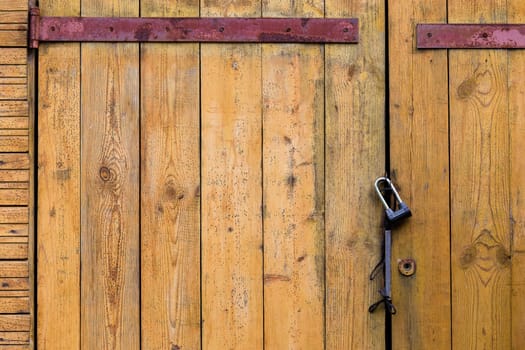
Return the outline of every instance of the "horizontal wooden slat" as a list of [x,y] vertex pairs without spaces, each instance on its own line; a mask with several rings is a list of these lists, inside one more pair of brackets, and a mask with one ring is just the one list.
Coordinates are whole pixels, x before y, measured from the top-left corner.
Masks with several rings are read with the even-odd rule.
[[23,48],[0,48],[0,65],[8,64],[12,64],[23,65],[27,64],[27,50]]
[[30,331],[30,315],[0,315],[0,331]]
[[28,244],[10,243],[6,243],[4,244],[0,244],[0,260],[26,259],[28,258]]
[[21,23],[0,23],[0,31],[27,31],[27,24]]
[[27,46],[27,31],[12,30],[10,31],[0,31],[0,44],[4,47],[22,47]]
[[31,350],[31,345],[27,344],[28,345],[4,345],[0,347],[0,350]]
[[28,13],[25,11],[0,11],[0,23],[27,23],[28,21]]
[[0,290],[0,298],[1,298],[8,297],[6,298],[13,297],[29,297],[30,294],[29,290]]
[[0,137],[3,136],[28,136],[29,134],[29,130],[27,129],[0,129]]
[[[0,77],[4,78],[13,77],[27,77],[27,66],[25,65],[0,65]],[[1,55],[1,51],[0,49],[0,53]]]
[[0,236],[3,237],[17,237],[28,236],[28,225],[26,224],[0,224]]
[[[28,90],[27,86],[21,85],[16,85],[2,84],[4,85],[0,85],[0,99],[9,100],[22,100],[27,99],[27,96]],[[2,39],[2,32],[0,32],[0,43]]]
[[28,261],[0,261],[0,277],[29,277]]
[[1,190],[6,189],[28,189],[29,187],[29,183],[27,182],[0,182],[0,188]]
[[14,235],[16,236],[10,236],[4,237],[6,236],[0,236],[0,245],[3,244],[8,244],[17,243],[28,244],[28,237],[26,236],[18,236]]
[[[29,113],[29,106],[27,101],[0,101],[0,116],[5,117],[27,117]],[[1,56],[1,49],[0,51],[0,58]]]
[[29,288],[29,278],[25,277],[27,278],[0,278],[0,290],[5,291],[13,291],[28,290]]
[[27,117],[0,117],[0,129],[21,129],[28,128],[29,126],[29,118]]
[[25,170],[29,169],[30,163],[29,155],[26,153],[16,153],[12,154],[0,154],[0,170]]
[[0,344],[3,345],[9,344],[16,345],[22,345],[29,342],[29,332],[0,332]]
[[28,136],[0,136],[0,152],[27,152],[29,145],[29,140]]
[[28,182],[29,180],[29,170],[0,170],[0,182]]
[[9,11],[16,10],[28,10],[28,1],[22,0],[0,0],[0,10],[5,10]]
[[[28,219],[29,212],[27,207],[0,207],[0,223],[16,223],[14,224],[28,223]],[[19,277],[18,275],[14,277]]]
[[29,194],[28,190],[22,189],[0,189],[0,205],[28,205]]
[[13,298],[0,298],[0,314],[22,314],[29,313],[30,306],[28,297],[15,297]]
[[11,77],[7,78],[3,77],[0,76],[0,85],[20,85],[27,84],[27,78],[23,77]]

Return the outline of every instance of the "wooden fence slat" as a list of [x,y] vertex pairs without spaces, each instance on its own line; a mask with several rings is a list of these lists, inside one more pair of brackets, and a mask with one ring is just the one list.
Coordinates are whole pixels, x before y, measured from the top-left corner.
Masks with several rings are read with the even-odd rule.
[[8,84],[15,85],[26,85],[27,83],[27,78],[10,77],[6,78],[5,77],[1,77],[1,73],[0,75],[0,85]]
[[0,11],[0,23],[6,24],[7,23],[27,23],[28,19],[28,15],[27,11]]
[[29,331],[30,327],[30,315],[0,315],[0,331]]
[[[264,262],[264,291],[265,349],[324,349],[324,344],[324,196],[324,149],[323,145],[324,105],[324,53],[322,47],[315,45],[263,45],[262,51],[263,93],[263,150]],[[279,16],[280,12],[273,12],[269,4],[265,16]]]
[[10,11],[19,10],[28,10],[28,1],[20,0],[0,0],[0,10],[6,10]]
[[0,117],[0,129],[28,129],[29,125],[29,118],[27,117]]
[[5,224],[11,224],[28,223],[28,218],[29,213],[27,207],[0,207],[0,223]]
[[26,343],[29,343],[29,332],[0,332],[0,345],[22,345]]
[[8,278],[0,277],[0,290],[28,290],[29,288],[29,279],[27,278]]
[[0,182],[25,182],[29,181],[29,171],[27,170],[0,170]]
[[0,48],[0,65],[27,65],[27,49],[23,48]]
[[[201,158],[202,198],[202,295],[203,349],[207,350],[223,348],[253,349],[258,350],[263,348],[262,254],[261,173],[261,46],[257,44],[238,45],[228,44],[201,45],[201,105],[202,121],[201,134],[202,154]],[[217,0],[205,1],[201,7],[201,16],[260,16],[260,1],[248,1],[225,4]]]
[[[510,349],[512,327],[510,249],[510,192],[517,190],[510,185],[509,153],[508,78],[507,54],[505,50],[454,50],[449,53],[451,186],[452,318],[452,344],[455,349],[488,348],[493,349]],[[506,1],[496,1],[489,4],[483,1],[449,0],[448,5],[448,18],[450,23],[506,22]]]
[[[27,99],[27,95],[28,91],[27,86],[23,85],[18,85],[2,84],[4,85],[0,85],[0,99],[3,100],[23,100]],[[2,40],[1,33],[0,31],[0,40]]]
[[29,146],[29,140],[28,136],[0,136],[0,152],[28,152]]
[[[6,278],[29,277],[29,267],[27,261],[0,261],[0,277]],[[9,296],[3,292],[5,296]]]
[[[0,101],[0,117],[27,117],[29,114],[27,101]],[[0,57],[2,57],[2,52],[0,49]]]
[[358,16],[360,21],[360,44],[355,46],[341,45],[326,45],[325,82],[326,106],[326,163],[325,167],[326,201],[326,349],[384,349],[384,317],[382,313],[368,314],[368,306],[378,298],[379,281],[369,282],[369,274],[381,257],[381,212],[379,203],[372,191],[373,180],[384,172],[384,111],[385,71],[384,32],[385,28],[384,1],[376,0],[371,1],[343,2],[336,0],[327,0],[325,4],[326,17],[343,17]]
[[1,224],[0,222],[0,237],[11,237],[24,236],[28,236],[28,225],[26,224]]
[[[422,0],[400,2],[390,1],[389,11],[390,75],[390,142],[391,174],[403,197],[415,215],[393,230],[393,301],[399,312],[393,319],[393,349],[405,349],[450,348],[450,268],[449,259],[450,243],[449,206],[448,119],[447,52],[442,50],[416,51],[415,46],[414,23],[425,22],[446,22],[446,0],[434,1],[431,5]],[[400,275],[395,261],[406,258],[415,258],[417,268],[415,276],[410,277]]]
[[[106,43],[82,43],[81,140],[81,204],[81,244],[82,248],[81,301],[81,349],[140,349],[140,249],[139,236],[140,148],[139,93],[140,89],[139,54],[139,45],[127,43],[110,44]],[[110,16],[135,17],[139,15],[139,1],[97,0],[82,3],[82,16]]]
[[29,297],[17,297],[13,298],[0,298],[0,314],[24,314],[29,313],[30,304],[29,301]]
[[[200,288],[200,146],[199,113],[200,102],[199,71],[199,44],[143,44],[141,59],[142,74],[141,125],[142,132],[141,139],[142,192],[141,201],[142,228],[141,233],[142,253],[142,347],[154,349],[201,349]],[[141,0],[141,15],[162,17],[199,16],[199,4],[179,2],[176,6],[166,7],[163,0]]]
[[10,243],[0,244],[0,260],[11,259],[28,259],[28,244]]
[[29,155],[24,153],[17,154],[0,154],[0,170],[25,170],[29,169],[30,165]]
[[29,191],[25,189],[0,189],[0,205],[28,205],[29,197]]
[[[26,77],[27,75],[27,66],[25,65],[0,65],[0,77],[4,78],[15,77]],[[1,51],[0,49],[0,53],[1,55]]]
[[1,47],[23,47],[27,46],[27,31],[17,30],[2,30],[0,33],[0,43]]

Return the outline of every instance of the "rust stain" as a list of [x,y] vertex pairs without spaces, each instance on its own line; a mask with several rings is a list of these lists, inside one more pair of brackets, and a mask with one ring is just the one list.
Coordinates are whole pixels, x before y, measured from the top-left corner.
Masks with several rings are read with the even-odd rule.
[[135,33],[134,38],[140,41],[147,41],[152,33],[152,26],[149,22],[138,27],[135,31]]

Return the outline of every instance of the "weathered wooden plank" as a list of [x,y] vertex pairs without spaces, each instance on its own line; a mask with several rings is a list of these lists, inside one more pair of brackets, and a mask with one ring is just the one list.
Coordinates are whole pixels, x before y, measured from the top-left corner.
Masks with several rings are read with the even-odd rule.
[[[82,77],[81,180],[82,184],[81,197],[82,206],[81,237],[82,252],[81,297],[81,347],[87,349],[138,349],[140,345],[140,281],[139,266],[140,254],[139,231],[140,140],[139,129],[139,44],[82,44]],[[139,1],[97,0],[82,3],[82,16],[126,16],[133,17],[139,15]]]
[[[27,261],[0,261],[0,277],[7,278],[29,277],[29,269]],[[3,292],[4,294],[0,296],[9,296],[9,293]]]
[[23,244],[17,243],[0,243],[0,260],[24,259],[28,259],[28,243]]
[[379,231],[381,212],[377,199],[372,193],[371,188],[374,178],[384,173],[384,92],[385,88],[384,69],[385,54],[384,49],[384,1],[359,1],[350,3],[333,0],[327,0],[325,4],[326,17],[339,17],[358,16],[360,20],[360,44],[354,47],[342,45],[326,45],[326,89],[326,163],[325,167],[326,201],[326,349],[384,349],[384,317],[382,313],[368,314],[368,306],[378,298],[379,281],[369,282],[369,273],[381,257],[381,236]]
[[28,223],[28,207],[0,207],[0,223],[5,224],[11,224]]
[[29,113],[28,110],[28,105],[27,101],[0,101],[0,116],[5,117],[27,117]]
[[27,31],[28,26],[24,23],[4,23],[0,22],[0,31]]
[[[4,297],[8,298],[15,297],[29,297],[30,293],[29,290],[0,290],[0,298],[4,298]],[[28,278],[27,276],[24,278]]]
[[28,237],[26,236],[18,236],[6,237],[0,236],[0,244],[5,243],[23,243],[27,244],[28,242]]
[[0,189],[0,205],[28,205],[29,193],[27,189]]
[[1,47],[27,47],[27,31],[17,30],[0,30],[0,43]]
[[29,121],[28,117],[0,117],[0,129],[27,129],[29,126]]
[[3,345],[22,345],[26,343],[29,343],[29,332],[0,332],[0,344]]
[[[21,64],[16,65],[12,64],[14,65],[0,65],[0,77],[4,78],[21,77],[26,77],[27,75],[27,66],[25,65],[19,65]],[[0,49],[0,53],[1,55],[1,51]]]
[[0,48],[0,65],[27,65],[27,50],[23,48]]
[[0,23],[6,24],[9,23],[27,23],[28,21],[28,15],[27,11],[0,11]]
[[28,136],[0,136],[0,152],[28,152],[29,143]]
[[[510,349],[512,333],[510,247],[510,192],[516,190],[509,184],[509,137],[507,52],[491,50],[454,50],[449,53],[451,190],[452,313],[452,344],[455,349],[475,349],[479,348]],[[483,1],[450,0],[448,4],[448,18],[451,23],[486,22],[501,22],[506,20],[506,1],[495,1],[489,4]]]
[[0,10],[6,10],[10,11],[19,10],[28,10],[28,1],[22,0],[0,0]]
[[[142,251],[142,347],[154,349],[201,349],[200,296],[200,271],[191,267],[200,266],[200,182],[199,79],[199,46],[195,44],[186,45],[144,44],[142,48],[141,64],[142,68],[141,135],[142,192],[141,201],[142,229],[141,233]],[[141,0],[141,15],[157,17],[199,16],[199,2],[170,1],[167,7],[165,1],[153,0]]]
[[29,134],[29,130],[27,129],[0,129],[0,138],[4,136],[28,136]]
[[0,170],[22,170],[29,169],[30,164],[29,155],[24,153],[14,154],[0,154]]
[[[38,132],[38,174],[39,178],[37,219],[38,243],[36,253],[39,264],[36,277],[39,290],[37,297],[37,318],[36,331],[39,349],[79,349],[81,332],[80,233],[80,53],[80,44],[42,44],[39,49],[39,71],[38,108],[39,125]],[[59,15],[68,16],[80,15],[80,1],[51,0],[41,4],[42,15]]]
[[29,297],[15,297],[13,298],[0,298],[0,314],[20,314],[29,313]]
[[14,85],[18,85],[27,84],[27,78],[14,78],[8,77],[10,78],[5,78],[0,76],[0,85],[9,84]]
[[0,277],[0,290],[25,290],[29,289],[29,279],[27,278],[6,278]]
[[[324,90],[323,49],[319,46],[289,45],[264,45],[262,50],[263,94],[263,157],[264,257],[264,292],[265,348],[274,349],[308,348],[323,349],[324,345],[324,198],[324,149],[323,144]],[[275,16],[280,14],[271,11],[271,5],[264,16]]]
[[0,331],[29,331],[30,325],[30,315],[0,315]]
[[[257,44],[240,45],[226,44],[201,45],[201,56],[202,164],[202,293],[203,349],[234,348],[241,349],[248,348],[256,350],[263,348],[262,220],[261,213],[261,58],[261,47]],[[235,2],[226,4],[222,1],[208,0],[201,7],[201,16],[260,16],[260,1]]]
[[[512,327],[511,343],[513,349],[525,349],[525,339],[523,332],[525,321],[525,212],[525,192],[524,188],[525,178],[525,163],[523,159],[523,151],[525,144],[523,137],[525,130],[525,86],[523,79],[525,75],[525,52],[508,50],[508,57],[509,116],[510,158],[510,219],[512,240],[511,245],[512,267],[511,287]],[[509,23],[522,23],[525,19],[525,2],[517,0],[507,1],[507,19]]]
[[[437,50],[419,51],[415,50],[414,22],[446,22],[446,0],[433,1],[414,0],[401,2],[390,1],[389,11],[390,83],[390,142],[391,174],[403,197],[415,215],[393,231],[393,300],[398,312],[392,323],[393,349],[442,349],[450,347],[450,276],[449,251],[450,247],[449,202],[448,119],[447,52]],[[396,260],[414,258],[418,267],[415,276],[407,277],[397,273]]]
[[0,237],[8,237],[27,236],[28,234],[28,229],[27,224],[0,224]]
[[[19,85],[2,84],[1,86],[0,84],[0,99],[5,100],[23,100],[27,99],[27,86]],[[0,34],[0,40],[2,39],[1,36],[1,31]]]
[[25,182],[29,181],[29,171],[27,170],[0,170],[0,182]]
[[29,189],[29,183],[27,182],[0,182],[0,189],[27,189],[25,190]]

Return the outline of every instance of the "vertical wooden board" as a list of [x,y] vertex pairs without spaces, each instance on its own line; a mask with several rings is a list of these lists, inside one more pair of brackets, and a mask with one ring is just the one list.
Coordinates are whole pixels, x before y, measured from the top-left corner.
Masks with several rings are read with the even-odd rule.
[[[265,349],[287,349],[324,348],[324,139],[324,52],[321,46],[287,45],[264,45],[262,51],[263,111],[263,154],[264,304]],[[268,3],[268,12],[263,12],[263,16],[274,17],[281,13],[272,11],[273,5]]]
[[[81,349],[138,349],[140,345],[140,333],[139,218],[140,165],[139,134],[139,44],[120,44],[82,44],[82,69],[81,180],[82,184],[81,195],[82,208],[81,217],[81,258],[82,262],[81,285]],[[82,14],[86,16],[138,16],[139,1],[95,0],[82,2]]]
[[[525,126],[525,84],[523,80],[525,73],[525,51],[508,50],[509,122],[510,152],[510,217],[512,242],[511,243],[512,269],[511,285],[512,331],[511,342],[513,350],[525,349],[525,339],[523,332],[525,320],[525,272],[525,192],[523,188],[525,181],[525,164],[523,157]],[[525,2],[517,0],[507,1],[507,19],[509,23],[525,23]]]
[[262,349],[263,333],[262,249],[261,200],[261,78],[260,45],[242,45],[222,44],[202,46],[201,63],[202,98],[201,102],[202,120],[202,291],[203,345],[204,349],[226,348],[231,349]]
[[[78,349],[80,345],[80,44],[41,44],[39,51],[39,66],[38,113],[39,117],[38,140],[38,201],[37,222],[38,239],[37,246],[38,274],[36,278],[39,290],[37,297],[37,336],[39,349]],[[41,9],[43,15],[79,15],[81,2],[45,1]]]
[[[149,349],[201,349],[200,298],[200,156],[199,111],[200,105],[199,48],[198,44],[143,44],[141,50],[142,79],[141,123],[142,129],[141,153],[142,179],[141,213],[142,217],[142,268],[142,347]],[[141,0],[141,16],[198,16],[199,2],[189,2]]]
[[[511,316],[510,221],[510,190],[516,190],[509,185],[510,176],[507,54],[505,50],[454,50],[449,53],[451,204],[452,321],[452,344],[455,349],[487,348],[494,349],[511,349]],[[449,0],[448,16],[450,23],[479,22],[506,22],[506,1],[496,1],[488,5],[483,1]]]
[[[202,336],[204,349],[263,349],[262,225],[261,130],[261,47],[257,44],[209,44],[201,46],[201,126],[202,242]],[[230,2],[226,4],[221,1],[207,0],[201,6],[201,16],[260,16],[260,1]]]
[[[417,50],[415,44],[414,23],[430,22],[435,23],[446,22],[446,0],[427,1],[415,0],[402,2],[390,1],[389,8],[390,134],[391,175],[402,196],[413,212],[413,217],[393,230],[393,300],[398,312],[392,319],[393,349],[440,349],[449,348],[451,339],[450,292],[450,265],[449,261],[450,243],[449,206],[448,117],[447,54],[445,50]],[[397,260],[411,258],[416,261],[417,273],[408,278],[398,273]]]
[[326,349],[384,349],[384,313],[368,314],[368,306],[377,300],[381,281],[370,282],[369,273],[381,258],[381,236],[380,225],[382,221],[380,205],[372,189],[374,179],[384,173],[385,165],[384,151],[385,95],[385,36],[385,15],[384,0],[343,2],[335,0],[326,0],[325,5],[326,17],[358,17],[360,24],[360,44],[355,46],[343,45],[326,45],[325,58],[326,130],[325,134],[326,160],[325,168],[326,202]]

